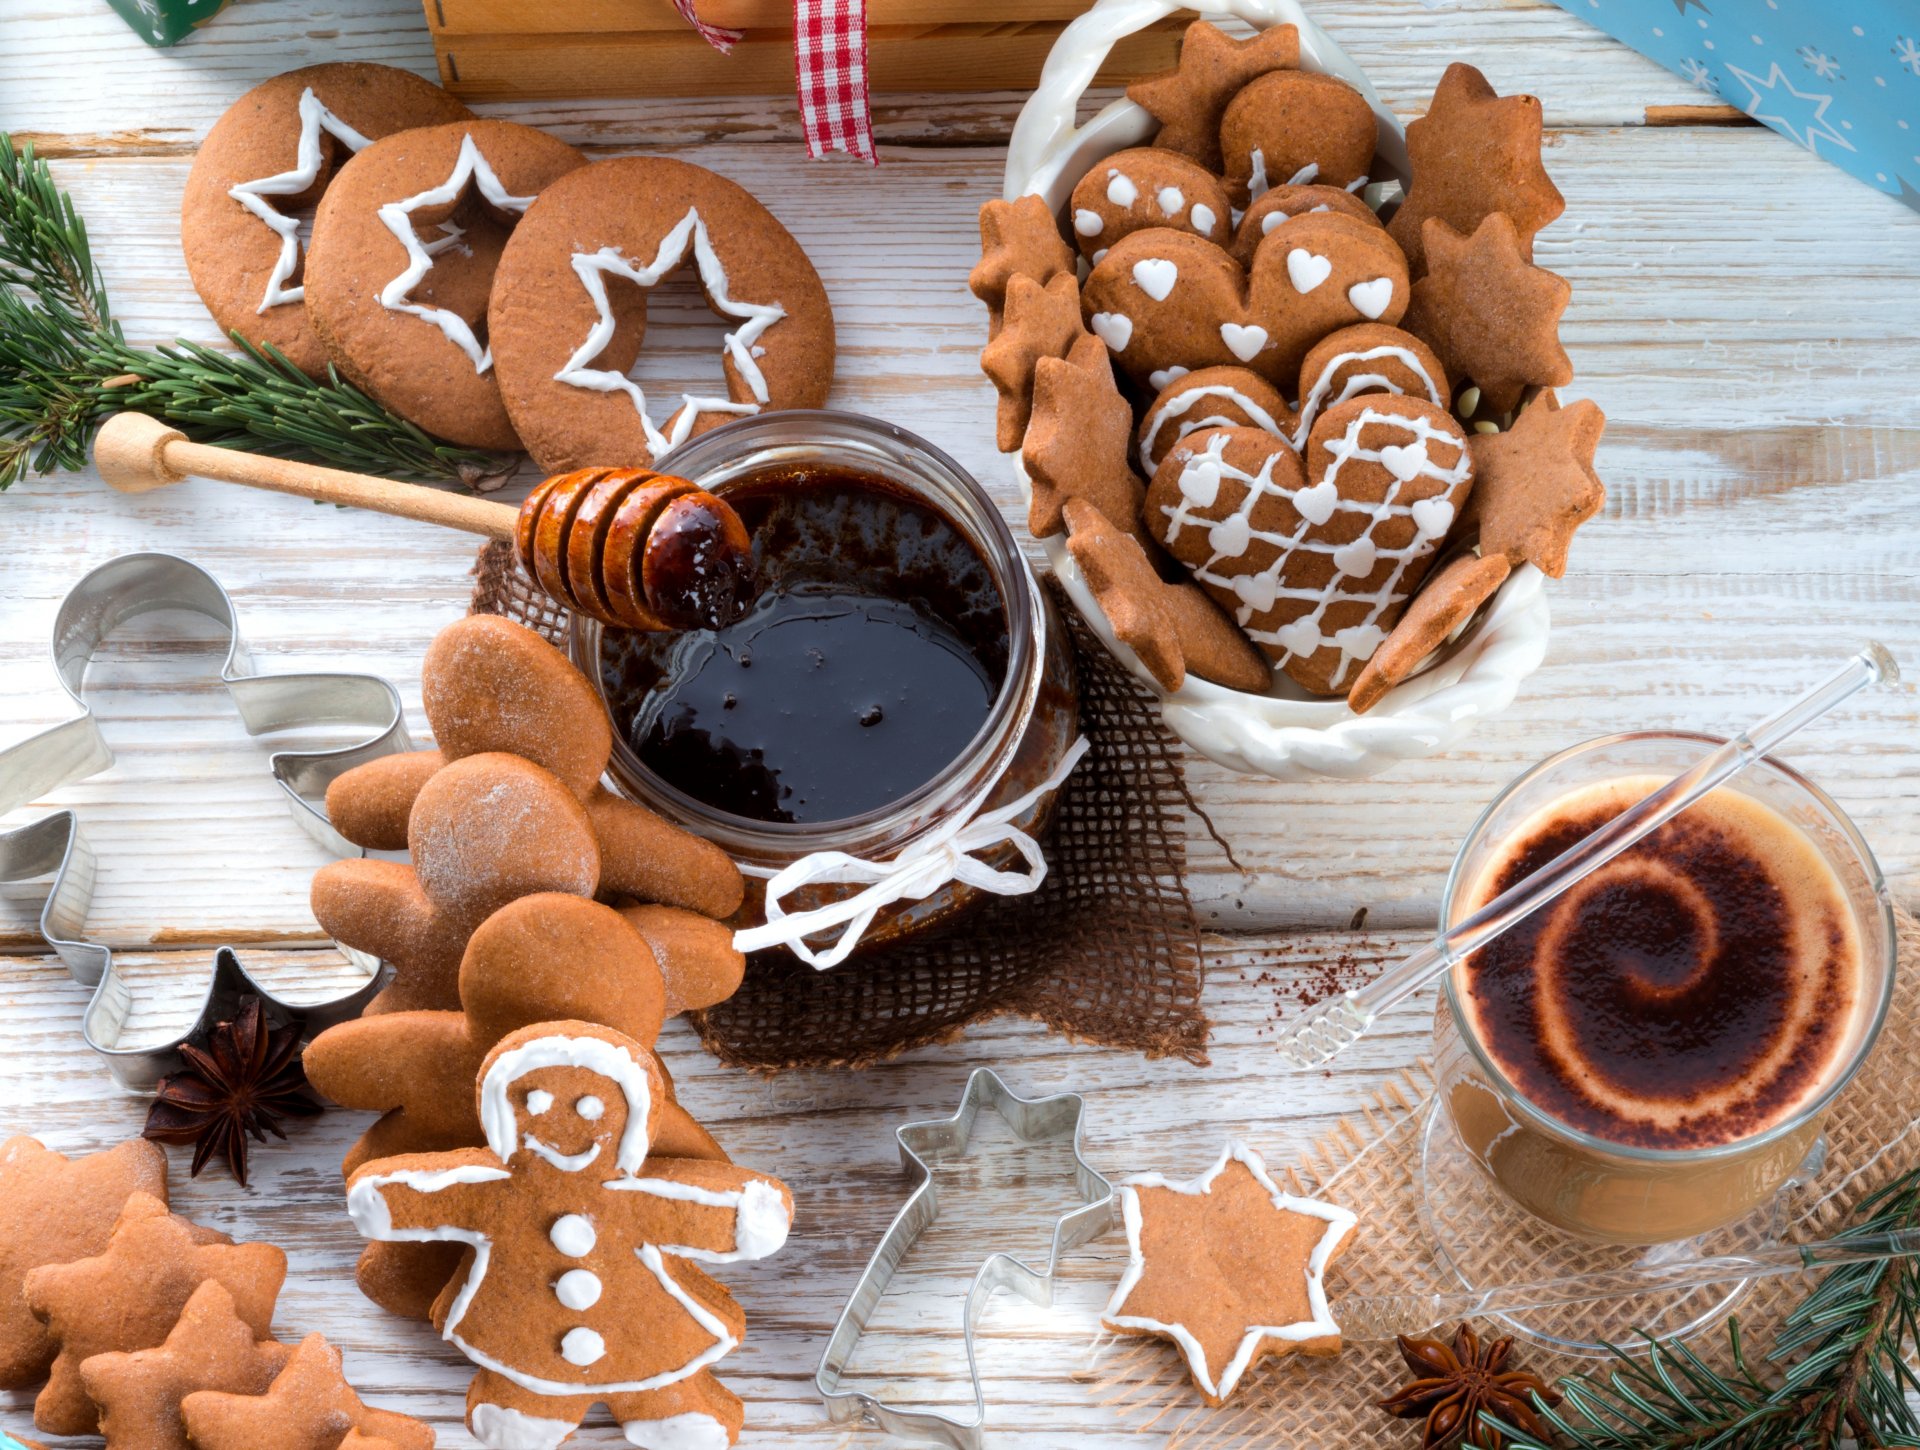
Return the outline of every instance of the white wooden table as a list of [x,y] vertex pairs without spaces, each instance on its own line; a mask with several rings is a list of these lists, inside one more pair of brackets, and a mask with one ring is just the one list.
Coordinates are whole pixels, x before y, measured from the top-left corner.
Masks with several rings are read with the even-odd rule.
[[[1288,981],[1341,952],[1384,957],[1432,920],[1449,855],[1478,809],[1514,772],[1588,735],[1646,725],[1731,730],[1870,634],[1920,666],[1920,429],[1913,412],[1920,218],[1758,127],[1730,123],[1680,81],[1538,0],[1324,0],[1314,10],[1403,114],[1416,114],[1448,61],[1471,59],[1501,88],[1542,95],[1567,216],[1540,238],[1539,260],[1575,282],[1565,335],[1584,392],[1611,418],[1599,461],[1611,495],[1554,591],[1550,659],[1509,711],[1449,754],[1362,784],[1277,785],[1191,762],[1192,786],[1246,870],[1238,873],[1194,823],[1192,887],[1218,937],[1206,994],[1216,1033],[1207,1070],[1067,1044],[1024,1024],[1000,1023],[861,1075],[795,1073],[768,1083],[718,1069],[677,1026],[662,1041],[685,1100],[743,1162],[778,1172],[796,1188],[803,1217],[783,1257],[729,1276],[750,1312],[749,1342],[725,1368],[749,1406],[748,1447],[875,1444],[872,1434],[825,1425],[809,1383],[823,1336],[902,1191],[891,1127],[951,1110],[971,1066],[1000,1064],[1018,1089],[1087,1092],[1089,1153],[1103,1169],[1196,1171],[1235,1130],[1284,1163],[1421,1053],[1428,1008],[1406,1009],[1325,1075],[1284,1076],[1264,1036]],[[596,155],[659,149],[711,166],[754,188],[808,247],[833,297],[842,343],[834,403],[909,423],[1013,503],[976,360],[984,317],[965,289],[978,203],[996,192],[1015,96],[880,98],[882,168],[804,160],[789,101],[539,102],[482,109],[548,127]],[[459,536],[196,484],[133,500],[82,474],[26,482],[0,499],[0,742],[65,716],[45,647],[56,602],[86,568],[137,547],[179,551],[209,567],[234,593],[261,668],[377,671],[399,683],[419,726],[417,663],[432,633],[464,610],[471,548]],[[177,1031],[211,944],[255,946],[249,959],[294,977],[326,959],[305,895],[320,854],[293,826],[217,685],[203,633],[165,620],[131,630],[95,668],[90,692],[121,754],[116,769],[47,803],[79,805],[105,865],[90,930],[153,969],[138,1031]],[[184,276],[175,215],[196,139],[242,89],[277,71],[323,59],[373,59],[432,73],[431,50],[414,0],[245,0],[179,50],[150,52],[97,0],[10,0],[0,11],[0,127],[37,144],[87,215],[119,316],[136,342],[217,337]],[[385,1318],[351,1288],[358,1239],[341,1210],[337,1160],[364,1120],[342,1111],[259,1153],[250,1192],[215,1174],[178,1186],[181,1207],[236,1234],[285,1244],[293,1262],[276,1327],[327,1332],[371,1400],[430,1418],[457,1447],[466,1367],[424,1327]],[[1025,1155],[990,1133],[978,1160],[941,1176],[948,1211],[900,1279],[855,1367],[861,1386],[956,1408],[967,1393],[957,1314],[971,1269],[989,1248],[1041,1252],[1062,1184],[1060,1155]],[[0,1125],[83,1151],[137,1131],[145,1104],[116,1093],[78,1038],[85,993],[40,949],[29,888],[1,903]],[[1001,1300],[987,1317],[984,1359],[998,1447],[1131,1444],[1074,1383],[1121,1250],[1111,1238],[1075,1256],[1054,1314]],[[1903,899],[1920,883],[1914,693],[1878,692],[1810,734],[1794,756],[1860,820]],[[696,381],[718,332],[687,286],[650,311],[648,381]],[[27,1397],[0,1403],[0,1427],[26,1431]],[[604,1424],[582,1443],[620,1443]]]

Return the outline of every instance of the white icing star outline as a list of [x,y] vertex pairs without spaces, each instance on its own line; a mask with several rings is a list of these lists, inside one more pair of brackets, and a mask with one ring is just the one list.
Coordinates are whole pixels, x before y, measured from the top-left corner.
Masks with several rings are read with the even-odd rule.
[[[1104,1320],[1117,1328],[1142,1330],[1171,1337],[1184,1353],[1195,1381],[1212,1400],[1228,1399],[1264,1339],[1298,1342],[1342,1333],[1330,1312],[1323,1277],[1334,1252],[1357,1223],[1356,1214],[1336,1206],[1287,1194],[1274,1183],[1258,1153],[1242,1142],[1233,1139],[1210,1169],[1197,1178],[1175,1183],[1156,1173],[1131,1177],[1119,1192],[1130,1252],[1129,1266],[1103,1313]],[[1267,1194],[1276,1210],[1324,1219],[1328,1226],[1310,1253],[1306,1269],[1306,1287],[1312,1318],[1286,1326],[1249,1326],[1216,1384],[1199,1339],[1184,1325],[1122,1314],[1126,1302],[1147,1268],[1141,1242],[1142,1217],[1139,1189],[1152,1187],[1195,1196],[1209,1195],[1214,1182],[1233,1160],[1243,1163]]]
[[[781,304],[733,300],[727,276],[698,208],[691,208],[662,239],[651,263],[639,267],[611,246],[572,256],[572,267],[596,307],[597,317],[586,338],[554,375],[557,382],[600,392],[624,392],[631,400],[655,457],[684,441],[702,412],[751,415],[770,402],[768,385],[755,357],[755,343],[772,325],[789,315]],[[748,402],[683,394],[683,406],[670,418],[665,432],[652,421],[642,387],[619,371],[590,367],[614,336],[615,324],[607,291],[607,277],[622,277],[644,287],[653,287],[683,261],[690,247],[711,309],[744,324],[725,336],[722,347],[755,400]]]
[[274,232],[279,238],[280,250],[256,313],[263,314],[274,307],[304,299],[304,285],[285,286],[300,260],[299,218],[280,213],[267,198],[298,195],[311,188],[318,176],[322,158],[320,135],[323,129],[356,153],[371,144],[371,140],[334,115],[309,88],[304,90],[297,107],[301,125],[293,169],[251,181],[236,183],[227,194]]
[[500,210],[523,214],[536,198],[509,194],[469,133],[463,137],[452,174],[438,186],[380,207],[376,215],[407,251],[407,267],[382,287],[377,299],[384,308],[413,315],[435,326],[470,359],[478,376],[492,369],[491,347],[483,349],[468,322],[449,310],[407,300],[410,294],[433,266],[433,257],[459,239],[459,229],[441,225],[450,234],[430,243],[422,243],[412,223],[412,213],[418,209],[454,203],[470,183],[476,185],[484,199]]

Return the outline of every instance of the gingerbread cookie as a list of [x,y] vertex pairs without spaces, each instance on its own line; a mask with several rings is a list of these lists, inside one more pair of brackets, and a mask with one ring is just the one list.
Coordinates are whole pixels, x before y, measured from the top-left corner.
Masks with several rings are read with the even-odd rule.
[[145,1195],[164,1205],[168,1197],[166,1156],[158,1146],[139,1137],[87,1156],[70,1159],[29,1137],[17,1136],[0,1143],[0,1389],[25,1389],[45,1377],[59,1349],[43,1322],[32,1314],[22,1291],[26,1275],[42,1266],[66,1263],[104,1253],[123,1208],[134,1194]]
[[1383,324],[1360,324],[1329,335],[1316,345],[1303,360],[1296,396],[1300,399],[1299,432],[1294,441],[1299,447],[1321,412],[1359,396],[1376,393],[1421,397],[1444,411],[1451,406],[1451,392],[1445,370],[1431,348],[1406,331]]
[[[705,168],[662,157],[627,157],[597,163],[547,188],[516,229],[501,259],[489,320],[502,398],[528,451],[543,468],[556,472],[600,465],[646,466],[689,437],[737,417],[780,409],[822,407],[830,391],[835,359],[835,324],[825,289],[801,245],[749,191]],[[659,408],[627,374],[642,346],[647,290],[684,265],[694,269],[711,309],[729,327],[720,349],[726,396],[684,394],[677,404]]]
[[1502,213],[1492,213],[1469,238],[1435,217],[1423,229],[1428,271],[1413,288],[1405,326],[1431,344],[1457,386],[1467,379],[1479,388],[1484,405],[1498,415],[1512,411],[1528,386],[1560,386],[1572,381],[1573,369],[1558,336],[1559,322],[1572,293],[1569,282],[1528,262],[1513,222]]
[[1207,1172],[1192,1180],[1172,1183],[1158,1173],[1136,1177],[1120,1189],[1120,1204],[1129,1242],[1129,1266],[1103,1314],[1103,1324],[1118,1333],[1168,1338],[1180,1347],[1197,1389],[1215,1407],[1231,1396],[1248,1369],[1266,1358],[1293,1353],[1323,1356],[1339,1353],[1342,1334],[1328,1308],[1325,1271],[1348,1245],[1357,1220],[1349,1210],[1282,1192],[1255,1151],[1236,1141]]
[[1297,425],[1294,413],[1277,390],[1264,379],[1242,367],[1215,367],[1180,374],[1160,391],[1141,418],[1136,439],[1136,455],[1142,474],[1151,479],[1166,455],[1181,439],[1202,428],[1229,426],[1258,428],[1282,438],[1292,438]]
[[213,1279],[229,1290],[236,1312],[257,1339],[267,1339],[274,1305],[286,1272],[286,1255],[273,1245],[210,1242],[157,1198],[137,1192],[127,1199],[104,1250],[99,1255],[31,1270],[23,1281],[26,1302],[59,1348],[48,1381],[35,1402],[35,1425],[52,1434],[73,1435],[97,1433],[99,1415],[85,1388],[79,1367],[93,1355],[162,1346],[198,1286]]
[[1330,332],[1360,321],[1398,322],[1409,298],[1404,258],[1383,229],[1334,212],[1289,217],[1261,242],[1250,270],[1241,267],[1226,250],[1186,233],[1161,228],[1134,233],[1118,242],[1085,281],[1081,300],[1090,330],[1106,342],[1118,366],[1140,385],[1159,391],[1175,369],[1240,364],[1280,387],[1292,386],[1307,350]]
[[181,208],[181,245],[195,289],[221,329],[276,349],[310,376],[323,377],[329,360],[302,307],[304,263],[299,237],[300,213],[314,206],[350,155],[395,132],[471,119],[471,112],[447,92],[409,72],[377,64],[342,62],[305,67],[270,79],[245,92],[215,123],[200,147],[188,178]]
[[1564,201],[1542,164],[1543,113],[1539,100],[1526,94],[1500,98],[1477,68],[1457,61],[1446,70],[1424,117],[1408,124],[1406,136],[1411,168],[1411,185],[1389,228],[1407,256],[1415,278],[1426,269],[1424,224],[1436,216],[1461,235],[1471,235],[1490,214],[1503,213],[1514,223],[1522,256],[1531,261],[1533,236],[1564,211]]
[[664,978],[667,1017],[709,1007],[733,997],[744,979],[746,957],[734,948],[732,927],[683,909],[648,903],[622,905],[620,913],[651,947]]
[[487,1148],[382,1159],[358,1169],[349,1183],[348,1210],[360,1232],[372,1239],[484,1244],[434,1311],[443,1336],[482,1367],[469,1391],[468,1426],[482,1443],[505,1450],[560,1443],[594,1403],[606,1403],[634,1444],[661,1443],[664,1421],[684,1441],[733,1444],[741,1423],[740,1403],[714,1380],[708,1367],[738,1345],[745,1321],[729,1295],[691,1263],[763,1258],[783,1247],[792,1217],[792,1197],[779,1181],[725,1164],[666,1158],[652,1152],[664,1092],[658,1065],[646,1048],[616,1032],[577,1021],[533,1025],[500,1041],[485,1061],[477,1090]]
[[1344,694],[1357,667],[1369,659],[1424,576],[1467,496],[1473,478],[1464,433],[1451,417],[1423,399],[1364,396],[1325,412],[1311,432],[1304,462],[1287,444],[1255,429],[1216,429],[1190,435],[1167,456],[1148,492],[1147,515],[1152,531],[1279,667],[1314,694]]
[[1137,533],[1144,486],[1132,470],[1128,458],[1133,421],[1131,409],[1117,389],[1103,342],[1085,336],[1066,359],[1045,358],[1037,365],[1033,415],[1022,446],[1022,462],[1030,485],[1029,530],[1035,538],[1047,538],[1064,530],[1063,504],[1070,498],[1082,498],[1104,513],[1116,526]]
[[252,1327],[238,1315],[232,1294],[220,1281],[209,1279],[193,1291],[176,1323],[159,1346],[133,1351],[95,1354],[80,1365],[83,1386],[98,1410],[101,1433],[116,1450],[191,1450],[180,1403],[191,1392],[213,1390],[248,1396],[265,1393],[292,1353],[289,1347],[274,1340],[257,1338]]
[[403,1450],[433,1450],[436,1436],[430,1426],[407,1415],[366,1407],[345,1379],[340,1353],[318,1333],[306,1336],[264,1393],[202,1390],[186,1395],[180,1410],[195,1450],[341,1450],[344,1432],[361,1434]]
[[1299,65],[1299,34],[1293,25],[1274,26],[1247,40],[1236,40],[1208,21],[1196,20],[1184,31],[1176,67],[1129,85],[1126,95],[1161,123],[1154,144],[1186,154],[1217,175],[1223,168],[1220,140],[1220,119],[1234,95],[1255,78],[1272,71],[1293,69]]
[[506,241],[536,196],[555,179],[587,163],[577,150],[537,129],[503,121],[476,120],[406,132],[371,144],[341,169],[316,211],[307,268],[306,309],[310,323],[340,372],[392,410],[441,438],[472,447],[511,449],[521,445],[501,398],[487,337],[487,306]]
[[1006,292],[1012,277],[1025,276],[1043,285],[1060,274],[1076,275],[1074,255],[1043,197],[1028,194],[1012,201],[996,200],[983,204],[978,215],[982,257],[969,274],[969,289],[990,309],[990,340],[1002,327]]
[[1095,164],[1075,188],[1068,209],[1076,244],[1091,263],[1097,263],[1114,243],[1131,232],[1162,226],[1182,230],[1224,245],[1232,220],[1227,195],[1217,176],[1178,151],[1147,147],[1120,151]]
[[1271,672],[1262,655],[1226,614],[1192,581],[1162,581],[1138,539],[1118,529],[1086,501],[1071,498],[1065,507],[1069,551],[1119,640],[1132,649],[1160,685],[1170,693],[1181,690],[1188,672],[1228,688],[1261,693],[1271,684]]
[[1606,421],[1597,405],[1584,399],[1562,409],[1556,393],[1548,388],[1533,399],[1506,432],[1476,435],[1470,442],[1478,482],[1468,510],[1469,522],[1478,524],[1481,548],[1485,553],[1502,555],[1514,567],[1530,562],[1554,579],[1564,576],[1572,534],[1605,505],[1606,492],[1594,469],[1594,455]]
[[1066,358],[1077,341],[1087,335],[1082,325],[1078,283],[1074,276],[1063,274],[1043,285],[1023,275],[1009,279],[1002,326],[981,352],[981,366],[999,394],[996,422],[996,444],[1003,453],[1019,450],[1031,415],[1035,368],[1042,358]]
[[1265,236],[1292,216],[1331,212],[1350,217],[1364,224],[1385,227],[1364,200],[1343,188],[1319,185],[1281,185],[1270,187],[1241,214],[1227,248],[1244,267],[1250,267],[1259,244]]
[[1358,715],[1371,710],[1393,688],[1407,678],[1496,592],[1511,572],[1506,558],[1498,553],[1483,557],[1467,554],[1454,559],[1427,579],[1395,626],[1359,674],[1348,696],[1349,707]]
[[1288,69],[1262,75],[1241,89],[1227,106],[1219,123],[1225,181],[1232,204],[1244,209],[1273,186],[1318,184],[1353,189],[1364,183],[1373,164],[1379,126],[1370,105],[1358,91],[1336,76]]

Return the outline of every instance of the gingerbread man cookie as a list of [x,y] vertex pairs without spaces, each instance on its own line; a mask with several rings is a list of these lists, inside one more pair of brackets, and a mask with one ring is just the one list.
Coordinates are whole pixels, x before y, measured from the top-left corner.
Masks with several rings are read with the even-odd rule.
[[1224,168],[1219,135],[1222,115],[1235,94],[1260,75],[1299,66],[1298,30],[1292,25],[1274,26],[1247,40],[1237,40],[1210,22],[1199,20],[1189,25],[1183,35],[1176,67],[1129,85],[1126,94],[1161,123],[1154,144],[1189,154],[1209,171],[1217,174]]
[[468,1395],[468,1427],[483,1444],[503,1450],[559,1446],[594,1403],[606,1403],[633,1443],[733,1444],[743,1419],[740,1402],[715,1380],[709,1367],[740,1343],[745,1321],[730,1295],[695,1265],[763,1258],[784,1246],[792,1218],[792,1197],[779,1181],[725,1164],[666,1158],[652,1152],[664,1090],[657,1064],[646,1048],[612,1030],[579,1021],[531,1025],[499,1042],[485,1061],[477,1092],[487,1148],[380,1160],[364,1165],[349,1181],[348,1211],[364,1236],[385,1241],[442,1241],[472,1246],[473,1259],[435,1307],[441,1334],[480,1367]]
[[1318,184],[1346,188],[1363,185],[1372,166],[1379,128],[1371,107],[1355,88],[1333,75],[1285,69],[1260,76],[1239,91],[1225,109],[1219,126],[1227,189],[1234,206],[1244,209],[1273,186]]
[[[833,375],[836,331],[826,291],[801,245],[749,191],[705,168],[662,157],[626,157],[594,164],[548,187],[523,219],[502,255],[489,320],[502,399],[535,462],[553,473],[595,466],[646,466],[688,437],[737,417],[786,408],[814,408],[825,404]],[[711,309],[729,327],[720,349],[726,396],[683,394],[677,406],[658,407],[628,374],[642,346],[647,291],[682,266],[694,268]]]
[[301,211],[313,208],[350,155],[395,132],[471,119],[471,111],[441,88],[407,71],[377,64],[342,62],[304,67],[264,81],[241,96],[208,131],[189,174],[181,209],[181,242],[192,283],[220,328],[276,349],[299,369],[316,378],[325,376],[327,352],[310,326],[304,307],[304,260],[299,237]]
[[1075,188],[1068,206],[1074,238],[1082,254],[1096,265],[1115,242],[1131,232],[1160,226],[1183,230],[1224,245],[1232,220],[1227,195],[1217,176],[1178,151],[1149,147],[1119,151],[1096,164]]

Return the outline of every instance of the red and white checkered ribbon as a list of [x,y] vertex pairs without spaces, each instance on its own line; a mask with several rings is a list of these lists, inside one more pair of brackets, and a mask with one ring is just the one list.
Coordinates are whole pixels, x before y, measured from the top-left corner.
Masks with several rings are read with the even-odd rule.
[[711,24],[702,20],[697,13],[694,0],[673,0],[677,11],[697,32],[708,43],[723,54],[728,54],[743,37],[743,31]]
[[804,132],[812,158],[819,159],[833,150],[878,163],[872,132],[868,88],[868,51],[865,0],[794,0],[796,86]]

